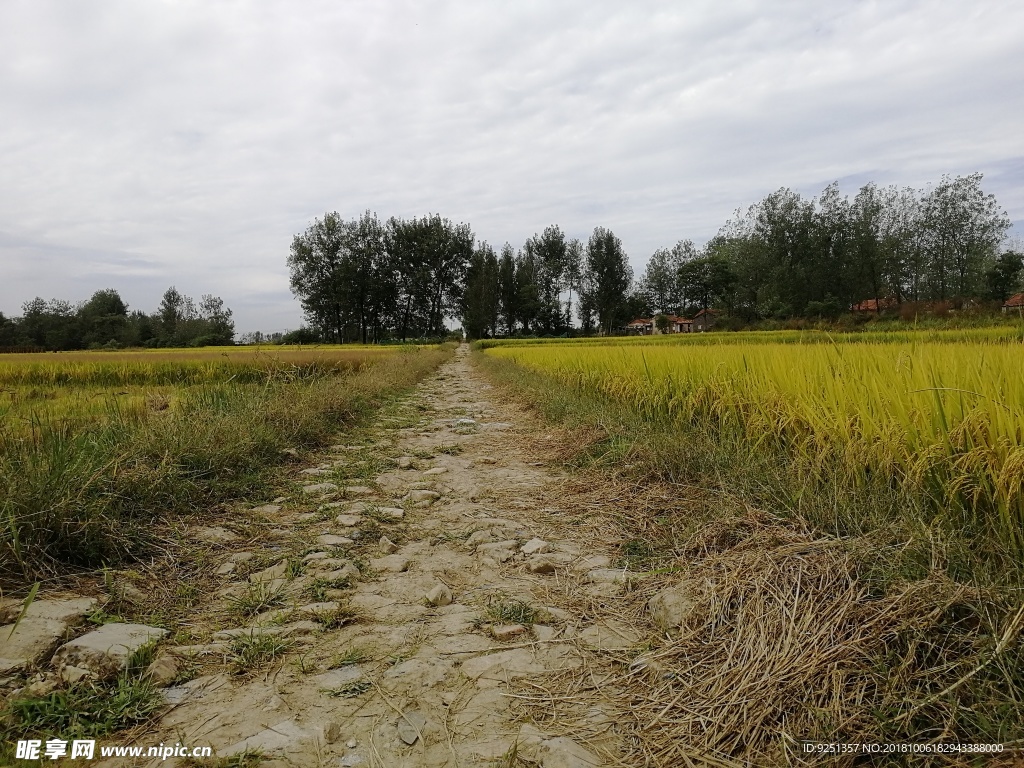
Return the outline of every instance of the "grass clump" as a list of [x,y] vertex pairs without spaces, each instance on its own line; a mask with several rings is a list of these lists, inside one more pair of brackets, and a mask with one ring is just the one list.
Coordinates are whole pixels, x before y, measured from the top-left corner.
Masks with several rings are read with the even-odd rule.
[[328,696],[336,698],[354,698],[368,691],[372,686],[371,682],[364,680],[356,680],[344,684],[336,688],[328,689],[322,689],[321,692]]
[[318,623],[326,630],[334,630],[358,622],[360,617],[357,611],[347,606],[339,606],[333,610],[315,611],[312,615],[312,619]]
[[490,602],[487,608],[487,617],[493,621],[508,624],[522,624],[526,625],[533,624],[536,618],[536,609],[525,601],[513,599],[499,598]]
[[352,586],[349,577],[334,579],[329,579],[318,577],[304,587],[304,594],[315,602],[328,602],[327,590],[332,589],[348,589]]
[[211,759],[206,757],[202,759],[191,757],[179,758],[181,768],[256,768],[266,759],[260,750],[248,750],[232,756]]
[[230,655],[231,664],[236,674],[245,674],[263,667],[280,657],[293,645],[292,641],[279,637],[263,633],[254,632],[236,638],[231,642]]
[[229,609],[233,614],[245,618],[254,616],[270,608],[282,606],[284,602],[283,592],[281,588],[276,588],[269,582],[248,583],[241,594],[230,596],[226,599]]
[[348,666],[352,666],[366,661],[369,657],[366,651],[359,647],[354,647],[348,649],[342,653],[338,654],[331,658],[328,669],[334,669]]

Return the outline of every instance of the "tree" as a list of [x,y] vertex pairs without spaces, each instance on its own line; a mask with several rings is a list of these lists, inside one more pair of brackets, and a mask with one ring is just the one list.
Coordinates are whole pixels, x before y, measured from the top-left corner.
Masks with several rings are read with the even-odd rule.
[[922,222],[926,237],[926,248],[928,255],[931,298],[944,299],[954,296],[974,296],[980,293],[986,271],[995,259],[1000,244],[1010,226],[1010,220],[992,194],[986,195],[981,188],[982,174],[976,173],[968,176],[952,178],[944,175],[941,181],[922,201],[923,213]]
[[988,298],[1004,303],[1007,299],[1018,291],[1021,285],[1021,274],[1024,269],[1024,256],[1014,251],[1005,251],[999,255],[991,267],[987,270],[986,275],[987,292]]
[[516,281],[516,274],[515,253],[513,247],[507,242],[502,246],[498,269],[497,289],[498,299],[498,311],[499,317],[506,330],[506,334],[510,336],[514,334],[519,313],[518,298],[518,289]]
[[498,318],[498,286],[499,266],[497,258],[491,246],[484,242],[475,249],[467,271],[466,286],[463,299],[462,324],[469,338],[477,339],[496,334]]
[[563,325],[563,316],[560,297],[565,281],[567,248],[565,237],[557,225],[551,225],[546,228],[540,236],[534,235],[524,247],[524,252],[528,251],[533,255],[534,279],[538,304],[536,319],[541,330],[549,335],[560,331]]
[[697,258],[683,264],[679,271],[679,280],[685,294],[690,302],[698,306],[706,312],[714,302],[727,294],[735,282],[736,277],[727,261],[719,256],[711,255]]
[[583,303],[587,311],[596,313],[599,329],[606,334],[611,334],[616,325],[626,321],[623,316],[626,306],[626,299],[632,283],[632,270],[620,240],[609,230],[597,226],[588,241],[585,266],[586,276]]
[[18,343],[18,325],[6,317],[0,311],[0,347],[15,347]]
[[343,241],[342,263],[340,269],[343,275],[343,290],[341,299],[345,310],[345,315],[357,325],[360,342],[366,344],[371,334],[375,339],[383,319],[395,305],[397,294],[397,283],[393,266],[386,257],[384,229],[375,215],[367,210],[358,220],[348,223]]
[[565,258],[565,284],[568,294],[565,313],[565,326],[571,328],[573,324],[573,314],[572,297],[573,291],[579,292],[580,281],[582,275],[584,250],[581,242],[574,237],[567,244]]
[[867,227],[864,233],[867,237],[863,242],[857,241],[849,199],[840,194],[838,183],[834,182],[825,188],[815,202],[811,227],[811,245],[806,269],[809,283],[806,293],[808,302],[840,303],[848,305],[857,291],[856,286],[862,276],[858,262],[858,246],[863,246],[865,259],[874,260],[875,245],[873,223],[869,218],[865,223]]
[[444,317],[459,314],[467,267],[473,254],[474,236],[467,224],[456,225],[436,214],[409,221],[390,218],[385,233],[385,247],[397,281],[397,316],[398,332],[404,340],[411,331],[421,335],[444,335]]
[[224,301],[219,297],[207,294],[202,296],[200,304],[200,311],[202,319],[208,326],[203,336],[208,340],[209,345],[233,345],[235,328],[231,309],[226,307]]
[[343,301],[346,289],[343,258],[347,233],[347,229],[338,212],[331,212],[313,222],[304,233],[294,236],[287,261],[290,272],[290,284],[293,294],[299,299],[307,320],[331,340],[341,344],[343,339],[345,316]]
[[683,298],[679,281],[679,270],[683,263],[697,257],[697,251],[691,240],[681,240],[671,249],[658,249],[652,254],[640,282],[640,290],[645,296],[652,309],[661,314],[677,314],[682,310]]
[[161,339],[167,344],[171,344],[180,326],[187,317],[187,311],[186,298],[172,285],[164,293],[157,311],[161,328]]
[[516,291],[517,321],[521,324],[524,333],[536,332],[539,325],[539,317],[542,305],[538,280],[538,257],[534,249],[532,242],[528,240],[521,251],[517,254],[515,275]]
[[82,329],[82,341],[87,346],[99,346],[111,344],[120,345],[124,343],[128,325],[128,307],[115,289],[103,289],[95,292],[90,299],[80,307],[78,313]]

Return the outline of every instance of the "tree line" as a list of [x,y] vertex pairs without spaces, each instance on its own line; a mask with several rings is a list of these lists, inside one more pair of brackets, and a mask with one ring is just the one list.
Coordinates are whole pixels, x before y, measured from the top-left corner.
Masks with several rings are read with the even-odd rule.
[[447,333],[445,318],[460,318],[469,336],[523,333],[560,334],[572,328],[574,311],[586,333],[600,328],[609,333],[627,316],[633,273],[619,237],[598,226],[586,244],[570,239],[555,225],[528,239],[518,252],[507,242],[498,253],[487,241],[477,241],[471,228],[434,214],[408,220],[392,217],[383,223],[369,210],[357,219],[345,220],[336,212],[328,213],[293,238],[288,258],[291,289],[300,301],[312,336],[335,342],[373,342],[443,336]]
[[1002,301],[1020,288],[1021,254],[1000,250],[1011,222],[994,197],[981,189],[982,174],[943,179],[927,191],[865,184],[851,200],[834,183],[810,200],[784,187],[735,215],[700,249],[690,239],[655,251],[637,281],[621,242],[609,229],[597,227],[586,242],[569,237],[555,224],[530,237],[518,249],[507,242],[498,249],[476,239],[470,226],[434,214],[409,220],[392,217],[383,223],[370,211],[351,221],[329,212],[293,238],[288,259],[292,290],[301,302],[309,327],[301,340],[367,343],[444,336],[446,318],[459,318],[468,337],[613,333],[635,317],[663,314],[691,314],[716,307],[743,323],[769,318],[834,317],[865,299],[877,299],[875,306],[975,298]]
[[809,200],[788,188],[780,189],[743,211],[739,211],[699,251],[689,239],[653,254],[637,287],[652,312],[673,313],[713,304],[746,321],[775,318],[835,316],[870,298],[876,310],[909,302],[946,302],[980,299],[1001,302],[1020,288],[1022,258],[1019,252],[1001,249],[1011,222],[993,195],[983,192],[981,173],[944,178],[927,190],[865,184],[852,199],[841,194],[835,182]]
[[220,297],[204,294],[198,303],[172,286],[165,291],[156,312],[149,314],[139,310],[131,311],[116,289],[97,290],[88,300],[75,305],[65,300],[54,299],[47,301],[39,297],[24,303],[21,317],[7,318],[0,312],[0,348],[49,350],[112,349],[131,347],[173,347],[229,345],[234,343],[234,324],[231,311]]
[[348,222],[335,212],[326,214],[293,239],[288,259],[293,293],[299,298],[312,334],[325,340],[372,342],[446,335],[445,317],[461,318],[468,335],[528,333],[558,334],[572,328],[574,308],[584,331],[613,330],[627,314],[633,272],[618,237],[598,226],[586,245],[567,238],[555,224],[530,238],[518,252],[507,242],[498,253],[485,241],[477,242],[470,227],[435,215],[405,220],[392,217],[384,224],[370,211]]

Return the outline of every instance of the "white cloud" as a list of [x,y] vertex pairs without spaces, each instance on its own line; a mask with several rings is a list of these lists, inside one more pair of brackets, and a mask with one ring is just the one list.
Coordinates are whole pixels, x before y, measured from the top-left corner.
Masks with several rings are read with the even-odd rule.
[[1024,105],[1018,82],[1024,59],[1016,36],[1024,21],[1024,6],[1007,2],[902,2],[666,3],[236,2],[98,0],[89,4],[35,0],[0,5],[0,96],[7,118],[0,125],[0,264],[0,308],[9,314],[34,294],[81,299],[100,287],[118,287],[132,305],[151,309],[171,282],[190,294],[218,293],[234,308],[242,330],[298,325],[300,309],[289,297],[284,259],[292,235],[328,209],[353,217],[368,207],[384,217],[436,212],[471,224],[480,238],[516,244],[551,222],[582,238],[600,224],[621,236],[638,269],[653,249],[685,237],[706,240],[733,211],[784,185],[812,195],[836,178],[851,192],[865,180],[921,186],[947,173],[986,172],[986,185],[1018,221],[1024,220],[1024,156],[1018,139]]

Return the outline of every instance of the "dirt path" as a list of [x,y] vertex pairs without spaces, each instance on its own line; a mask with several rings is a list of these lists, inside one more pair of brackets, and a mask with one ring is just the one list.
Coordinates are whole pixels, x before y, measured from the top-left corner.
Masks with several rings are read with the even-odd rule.
[[[274,539],[241,548],[227,543],[221,552],[224,583],[213,626],[196,626],[196,643],[171,649],[182,664],[194,664],[196,678],[166,691],[173,706],[152,734],[136,741],[211,745],[222,755],[258,749],[269,759],[263,765],[327,766],[538,766],[564,768],[612,764],[621,753],[611,713],[590,695],[575,699],[573,691],[596,689],[609,674],[607,658],[638,643],[640,636],[614,616],[624,574],[612,566],[612,542],[595,540],[593,525],[566,523],[573,498],[557,499],[557,509],[545,506],[562,478],[530,452],[528,436],[537,426],[528,414],[499,400],[498,393],[470,366],[466,348],[402,403],[382,415],[372,437],[357,446],[337,446],[320,466],[296,468],[296,494],[255,511],[276,526]],[[251,652],[255,669],[260,652],[284,655],[251,672],[239,652]],[[250,621],[238,618],[244,609],[257,614]],[[349,474],[347,484],[338,479],[339,467]],[[256,613],[260,601],[277,604]],[[350,479],[361,467],[367,480]],[[558,710],[568,719],[550,720]]]

